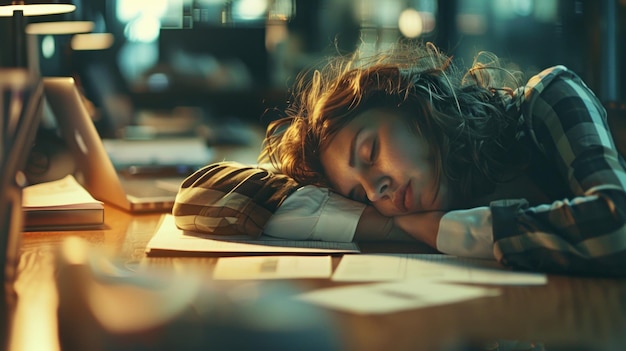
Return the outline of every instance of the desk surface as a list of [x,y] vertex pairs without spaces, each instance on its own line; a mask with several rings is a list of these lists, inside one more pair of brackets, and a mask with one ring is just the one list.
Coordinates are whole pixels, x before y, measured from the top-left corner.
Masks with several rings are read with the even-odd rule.
[[[514,287],[502,287],[502,295],[453,304],[375,316],[361,316],[319,309],[331,318],[341,338],[340,349],[355,350],[605,350],[622,350],[626,344],[626,280],[550,276],[546,286]],[[200,264],[210,270],[216,258],[147,258],[143,251],[160,220],[161,214],[132,215],[107,205],[105,211],[105,226],[98,230],[66,232],[27,232],[23,234],[22,253],[19,268],[19,274],[15,287],[18,297],[13,316],[11,339],[12,350],[56,350],[60,348],[57,335],[58,327],[56,315],[59,298],[55,284],[55,254],[65,239],[74,235],[122,261],[125,267],[174,265],[180,266]],[[335,284],[326,280],[294,281],[302,290]],[[364,250],[377,251],[377,245],[368,245]],[[384,251],[395,250],[385,246]]]

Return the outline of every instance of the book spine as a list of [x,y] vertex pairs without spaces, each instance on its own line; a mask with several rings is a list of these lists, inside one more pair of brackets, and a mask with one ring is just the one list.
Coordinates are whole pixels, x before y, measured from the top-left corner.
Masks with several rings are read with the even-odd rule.
[[79,209],[69,210],[65,209],[63,210],[48,210],[24,211],[24,229],[28,231],[41,230],[76,229],[85,228],[92,228],[104,225],[104,209]]

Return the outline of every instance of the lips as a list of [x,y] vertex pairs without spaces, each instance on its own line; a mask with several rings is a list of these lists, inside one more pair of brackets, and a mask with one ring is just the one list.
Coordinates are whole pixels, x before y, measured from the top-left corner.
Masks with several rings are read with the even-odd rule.
[[413,189],[411,185],[411,184],[410,180],[409,183],[406,185],[404,195],[405,193],[404,200],[404,205],[405,209],[412,209],[413,207],[413,198],[414,200],[413,193]]
[[397,191],[396,192],[393,201],[394,205],[398,210],[402,212],[406,212],[408,207],[407,205],[410,204],[410,200],[407,196],[409,195],[409,187],[410,183],[407,183],[407,184],[403,186]]

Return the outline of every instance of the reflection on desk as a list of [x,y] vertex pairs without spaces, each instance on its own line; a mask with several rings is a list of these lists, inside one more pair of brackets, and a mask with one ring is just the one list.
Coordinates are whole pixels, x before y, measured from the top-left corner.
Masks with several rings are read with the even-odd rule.
[[[453,304],[380,315],[357,315],[324,309],[320,307],[302,308],[303,317],[328,321],[322,330],[313,328],[311,335],[323,336],[329,348],[360,351],[377,350],[599,350],[607,351],[623,350],[626,345],[626,280],[557,276],[549,275],[547,284],[542,286],[502,287],[500,295]],[[15,287],[19,296],[13,320],[12,350],[58,350],[60,345],[57,335],[59,326],[82,327],[83,323],[62,313],[61,322],[57,323],[57,309],[60,301],[70,301],[62,288],[60,299],[54,284],[56,276],[62,277],[59,265],[55,269],[56,254],[68,237],[76,236],[84,239],[90,246],[107,256],[115,258],[116,266],[124,275],[145,274],[149,276],[158,272],[173,274],[172,281],[180,281],[198,272],[203,276],[202,283],[209,293],[221,285],[209,278],[217,257],[147,257],[144,252],[145,246],[152,236],[161,218],[161,214],[132,215],[106,206],[105,229],[89,231],[63,232],[24,232],[18,280]],[[304,279],[275,282],[256,282],[246,281],[228,282],[230,291],[253,293],[251,286],[275,293],[281,304],[287,303],[287,295],[345,284],[324,279]],[[364,246],[367,252],[389,252],[394,247],[380,243]],[[115,306],[117,301],[111,295],[98,297],[94,303],[103,306],[107,299]],[[71,282],[84,284],[89,277],[76,274]],[[212,318],[213,322],[235,317],[227,314]],[[154,337],[173,336],[164,332],[144,335]],[[271,312],[262,309],[262,321],[266,321]],[[290,340],[282,335],[280,339],[289,347]],[[340,258],[334,257],[333,268],[337,267]],[[415,245],[414,250],[419,253],[420,247]]]
[[77,238],[66,239],[58,256],[59,332],[61,346],[67,350],[259,350],[274,350],[284,347],[295,350],[339,350],[334,330],[326,328],[329,322],[326,315],[308,305],[289,298],[298,290],[286,283],[272,285],[251,283],[243,286],[229,286],[208,282],[199,271],[186,271],[184,275],[173,272],[131,272],[87,246],[85,241]]

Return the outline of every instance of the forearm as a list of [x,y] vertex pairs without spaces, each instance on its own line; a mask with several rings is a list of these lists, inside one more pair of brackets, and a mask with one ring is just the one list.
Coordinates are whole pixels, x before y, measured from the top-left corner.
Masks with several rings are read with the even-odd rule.
[[400,228],[394,224],[393,218],[384,216],[378,212],[373,206],[367,206],[364,210],[360,218],[355,231],[354,241],[382,241],[386,240],[397,241],[415,241],[415,239]]

